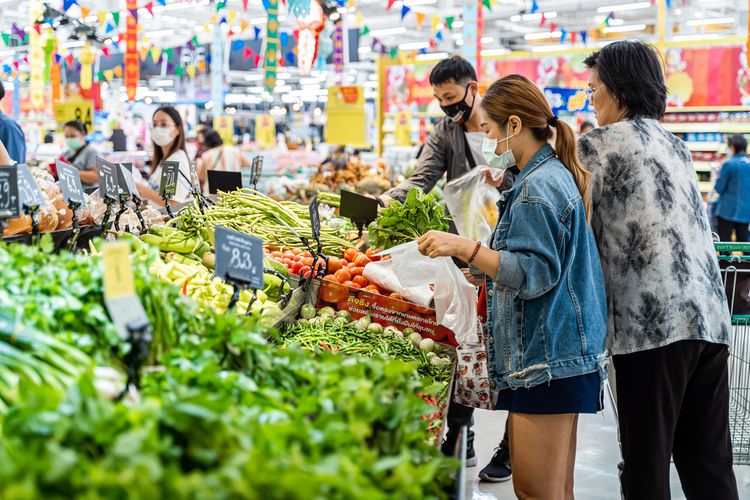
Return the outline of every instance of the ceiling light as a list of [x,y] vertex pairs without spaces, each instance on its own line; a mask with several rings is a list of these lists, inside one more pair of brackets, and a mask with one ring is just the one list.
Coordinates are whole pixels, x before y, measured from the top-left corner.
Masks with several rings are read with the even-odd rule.
[[414,58],[419,61],[430,61],[446,59],[449,57],[449,54],[445,52],[438,52],[436,53],[419,54]]
[[488,56],[504,55],[510,52],[510,50],[506,48],[495,48],[491,49],[483,49],[481,52],[481,56],[485,57]]
[[651,7],[651,2],[637,2],[635,3],[631,3],[621,4],[599,7],[597,10],[597,12],[606,14],[612,12],[618,12],[623,11],[643,9]]
[[464,26],[464,22],[462,21],[454,21],[452,25],[453,28],[461,28]]
[[377,88],[378,86],[378,82],[376,81],[368,81],[364,83],[364,86],[370,88]]
[[12,50],[6,50],[4,51],[0,51],[0,57],[9,57],[14,55],[16,51]]
[[171,29],[166,29],[162,30],[158,30],[145,33],[145,37],[150,38],[157,38],[162,37],[171,36],[175,34],[175,31]]
[[363,55],[371,53],[372,51],[371,47],[363,46],[358,48],[358,54]]
[[398,27],[394,28],[387,28],[378,30],[374,30],[369,33],[371,36],[380,37],[384,36],[401,34],[406,33],[407,29],[404,27]]
[[736,19],[727,17],[728,18],[713,18],[690,20],[686,22],[687,26],[699,26],[719,24],[734,24],[736,21]]
[[259,81],[263,79],[264,77],[262,73],[252,73],[244,75],[244,80],[247,81]]
[[717,34],[695,34],[691,35],[677,35],[673,37],[673,41],[697,41],[717,39],[721,37]]
[[338,12],[334,12],[329,16],[332,21],[335,21],[339,20],[341,16]]
[[494,38],[490,36],[486,36],[481,38],[481,43],[484,44],[490,44],[494,42]]
[[250,20],[250,24],[253,25],[264,25],[268,22],[266,17],[260,17],[258,18],[253,18]]
[[[161,10],[168,11],[174,10],[178,10],[190,8],[194,8],[200,6],[205,6],[210,4],[210,0],[200,0],[196,2],[169,3],[171,4],[161,7]],[[156,11],[158,7],[155,7],[154,10]]]
[[421,42],[415,42],[405,43],[399,44],[398,48],[403,51],[416,50],[425,49],[430,47],[429,42],[425,41]]
[[174,85],[174,81],[170,79],[165,79],[161,80],[157,80],[153,82],[153,85],[157,87],[161,87],[172,86]]
[[462,38],[455,41],[455,42],[457,46],[462,46],[464,45],[464,41]]
[[368,80],[373,81],[377,81],[379,79],[377,74],[373,74],[375,73],[368,75]]
[[312,85],[319,86],[319,79],[317,78],[301,78],[299,81],[300,85]]
[[293,76],[288,72],[281,72],[277,74],[277,79],[282,80],[286,80],[291,78]]
[[278,86],[285,87],[286,85],[286,81],[282,79],[277,79],[276,82],[277,88]]
[[551,32],[528,33],[523,36],[527,40],[540,40],[552,38],[560,38],[563,34],[559,31],[555,31]]
[[617,27],[607,27],[602,30],[602,32],[607,34],[612,33],[624,32],[637,31],[641,31],[647,28],[645,24],[636,24],[634,25],[625,25]]
[[[509,19],[513,22],[528,21],[540,21],[542,17],[542,13],[535,13],[531,14],[515,15]],[[544,15],[545,19],[552,19],[557,17],[557,12],[552,11],[550,12],[545,12]]]
[[79,48],[84,46],[86,42],[80,41],[75,40],[73,41],[69,41],[62,44],[61,47],[64,48],[70,49],[71,48]]
[[432,5],[438,3],[438,0],[405,0],[405,4],[410,7],[429,5]]
[[538,53],[541,52],[553,52],[562,51],[566,50],[570,48],[570,44],[561,44],[557,45],[553,45],[537,46],[531,48],[532,52]]

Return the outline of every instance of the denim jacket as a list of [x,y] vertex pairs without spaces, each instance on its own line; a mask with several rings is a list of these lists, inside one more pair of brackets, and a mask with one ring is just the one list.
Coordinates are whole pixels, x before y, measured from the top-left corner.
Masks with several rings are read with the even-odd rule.
[[493,389],[528,388],[556,379],[577,376],[599,371],[604,375],[607,316],[604,282],[596,243],[586,219],[584,205],[572,175],[558,159],[552,146],[545,146],[537,152],[521,172],[512,188],[503,193],[499,206],[502,215],[492,237],[491,247],[500,252],[500,267],[492,285],[488,286],[489,358]]

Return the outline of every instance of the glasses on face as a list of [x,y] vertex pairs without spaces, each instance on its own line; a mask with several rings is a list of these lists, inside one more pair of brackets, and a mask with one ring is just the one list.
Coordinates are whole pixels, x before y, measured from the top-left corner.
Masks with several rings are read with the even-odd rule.
[[599,87],[590,87],[586,89],[585,90],[585,91],[590,99],[592,97],[594,93]]

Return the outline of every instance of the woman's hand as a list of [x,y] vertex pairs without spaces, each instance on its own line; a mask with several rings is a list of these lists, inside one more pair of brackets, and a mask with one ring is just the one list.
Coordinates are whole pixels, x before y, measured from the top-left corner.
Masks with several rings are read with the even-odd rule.
[[469,269],[465,268],[461,269],[461,270],[468,282],[473,285],[477,287],[481,287],[484,283],[484,279],[478,278],[477,278],[473,275]]
[[456,257],[460,258],[464,260],[471,258],[466,256],[467,246],[472,248],[476,243],[456,235],[439,231],[430,231],[418,239],[418,246],[420,253],[431,258],[435,258],[443,256]]
[[500,172],[499,170],[491,168],[486,168],[484,172],[485,182],[491,186],[495,188],[499,188],[504,182],[507,171]]

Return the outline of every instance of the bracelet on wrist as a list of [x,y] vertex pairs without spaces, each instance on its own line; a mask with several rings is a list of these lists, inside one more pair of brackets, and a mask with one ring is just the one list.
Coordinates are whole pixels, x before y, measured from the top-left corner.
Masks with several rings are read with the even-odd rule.
[[474,261],[481,247],[481,242],[477,240],[476,245],[470,258],[467,262],[467,264],[472,264]]

